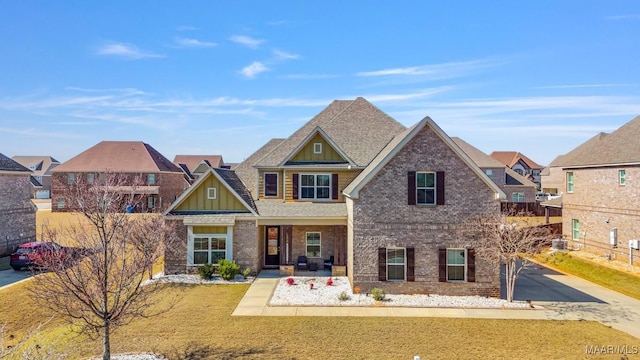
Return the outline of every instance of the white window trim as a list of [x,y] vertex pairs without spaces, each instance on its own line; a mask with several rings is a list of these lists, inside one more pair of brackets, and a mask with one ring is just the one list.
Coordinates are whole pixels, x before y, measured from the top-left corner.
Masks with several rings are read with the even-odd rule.
[[217,198],[217,188],[215,187],[208,187],[207,190],[207,199],[212,200],[218,199]]
[[[572,240],[579,240],[580,234],[580,229],[579,227],[580,223],[578,219],[572,219],[572,232],[571,237],[572,235]],[[576,231],[577,233],[577,238],[576,235]]]
[[[156,177],[154,173],[151,173],[147,174],[147,185],[152,186],[152,185],[156,185]],[[153,181],[150,180],[153,179]]]
[[[447,251],[446,268],[446,276],[447,282],[458,283],[467,282],[468,257],[468,254],[467,249],[463,248],[447,248],[446,251]],[[463,265],[457,264],[452,264],[450,265],[448,261],[448,252],[451,251],[464,251],[464,263]],[[464,268],[464,279],[462,280],[450,280],[449,277],[449,266],[456,266],[458,267],[463,266]]]
[[[272,198],[276,198],[279,197],[280,193],[279,178],[279,173],[275,172],[265,172],[263,175],[263,193],[264,197]],[[266,175],[273,175],[275,174],[276,176],[276,195],[266,195]]]
[[[519,192],[515,191],[517,192],[512,192],[512,202],[521,202],[525,202],[525,193],[523,192]],[[518,198],[517,201],[513,199],[515,194]],[[522,200],[520,201],[520,194]]]
[[[419,171],[417,172],[416,173],[416,179],[415,177],[416,185],[416,195],[415,193],[416,199],[416,205],[429,206],[433,206],[437,204],[437,176],[436,172],[430,171]],[[433,174],[434,184],[433,182],[433,187],[422,187],[418,186],[418,175],[420,174]],[[419,202],[418,191],[418,190],[423,189],[427,190],[432,189],[433,189],[433,203],[423,203]]]
[[[407,252],[406,248],[402,247],[388,247],[385,249],[386,253],[386,281],[393,282],[406,282],[407,280]],[[398,266],[402,264],[393,263],[389,263],[389,250],[403,250],[404,254],[403,271],[403,279],[389,279],[389,265]]]
[[313,153],[316,154],[322,154],[323,148],[322,143],[317,142],[313,144]]
[[[308,258],[322,258],[322,237],[321,232],[317,231],[311,231],[305,233],[305,253]],[[309,237],[308,239],[309,234],[318,234],[319,236],[319,244],[317,245],[319,249],[318,254],[317,256],[311,256],[308,251],[309,243],[308,244]],[[317,246],[314,244],[310,245],[313,246]]]
[[618,171],[618,184],[622,186],[625,186],[626,182],[626,171],[623,169]]
[[[574,172],[567,172],[566,177],[567,187],[566,185],[567,193],[573,193],[575,189],[575,177]],[[571,181],[569,181],[569,177],[571,177]],[[570,183],[571,185],[571,186],[569,185]]]
[[[227,233],[211,234],[193,234],[193,226],[187,226],[187,234],[188,238],[187,245],[187,266],[200,266],[200,264],[194,264],[194,237],[226,237],[225,250],[225,259],[232,261],[233,259],[233,226],[227,226]],[[209,248],[210,246],[210,240],[209,242]]]
[[[322,201],[331,201],[332,199],[333,188],[332,179],[332,173],[300,173],[298,181],[298,200],[302,200],[315,201],[313,200]],[[303,185],[302,176],[314,176],[314,197],[312,198],[303,197],[303,193],[302,191]],[[329,176],[329,190],[327,198],[317,198],[318,191],[317,178],[319,176]]]

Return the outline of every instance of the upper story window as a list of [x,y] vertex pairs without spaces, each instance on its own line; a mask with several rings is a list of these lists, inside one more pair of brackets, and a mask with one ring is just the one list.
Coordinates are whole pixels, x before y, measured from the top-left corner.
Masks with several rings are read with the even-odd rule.
[[573,193],[574,189],[574,173],[572,172],[567,172],[566,175],[566,180],[567,192],[569,193]]
[[525,193],[523,192],[513,192],[512,195],[512,202],[525,202]]
[[417,172],[416,175],[416,183],[417,205],[436,205],[436,174],[433,172]]
[[147,184],[150,185],[155,185],[156,181],[155,176],[155,174],[148,174],[147,177]]
[[70,186],[71,185],[75,183],[75,174],[73,173],[68,173],[67,176],[67,182]]
[[618,177],[619,185],[625,185],[626,179],[625,180],[626,175],[626,171],[624,170],[619,170],[618,173]]
[[579,240],[580,234],[579,224],[579,220],[577,219],[572,219],[572,239],[575,240]]
[[278,195],[278,173],[265,173],[264,176],[264,196],[267,197],[277,197]]
[[217,188],[215,187],[211,187],[207,188],[207,199],[209,199],[213,200],[217,198]]
[[522,169],[518,168],[514,169],[513,170],[520,175],[524,175],[524,171]]
[[300,174],[300,199],[331,199],[331,174]]
[[486,169],[485,172],[487,176],[491,177],[493,174],[493,173],[492,169]]
[[88,173],[86,174],[87,180],[87,184],[93,184],[95,180],[95,174],[93,173]]
[[535,176],[539,176],[541,172],[541,170],[537,169],[533,169],[532,171],[532,175]]
[[313,146],[313,150],[314,154],[321,154],[322,152],[322,143],[314,143]]

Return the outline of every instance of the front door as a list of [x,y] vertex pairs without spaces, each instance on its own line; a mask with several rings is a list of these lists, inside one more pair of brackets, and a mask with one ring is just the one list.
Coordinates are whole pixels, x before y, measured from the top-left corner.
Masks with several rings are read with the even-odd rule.
[[280,250],[280,226],[266,226],[266,238],[265,245],[266,243],[265,260],[265,266],[279,266]]

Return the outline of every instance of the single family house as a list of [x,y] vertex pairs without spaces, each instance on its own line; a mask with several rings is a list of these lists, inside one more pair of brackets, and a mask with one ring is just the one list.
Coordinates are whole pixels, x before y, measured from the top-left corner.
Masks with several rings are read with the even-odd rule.
[[31,187],[30,179],[31,171],[17,162],[0,153],[0,255],[11,253],[19,244],[34,241],[36,240],[36,214],[37,208],[31,201]]

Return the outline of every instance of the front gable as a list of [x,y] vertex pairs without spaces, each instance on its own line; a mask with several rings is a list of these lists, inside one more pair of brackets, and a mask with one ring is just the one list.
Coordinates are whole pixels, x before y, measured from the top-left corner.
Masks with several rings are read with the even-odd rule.
[[343,151],[319,128],[307,136],[283,163],[285,165],[315,164],[350,164],[355,165]]
[[189,214],[213,214],[236,213],[253,213],[251,207],[219,176],[211,169],[204,174],[169,207],[166,214],[182,215]]

